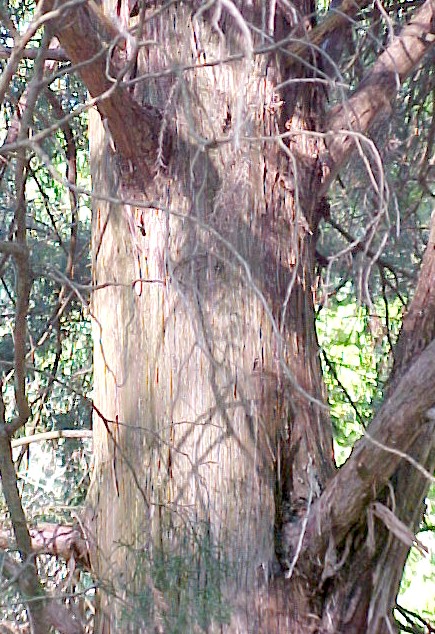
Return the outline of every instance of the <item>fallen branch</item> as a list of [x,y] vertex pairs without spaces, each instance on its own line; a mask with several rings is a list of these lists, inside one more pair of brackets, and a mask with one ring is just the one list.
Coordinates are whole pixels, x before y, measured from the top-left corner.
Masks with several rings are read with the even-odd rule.
[[[33,554],[46,554],[54,556],[59,556],[67,562],[73,558],[75,562],[80,563],[85,569],[89,570],[89,559],[87,543],[83,535],[81,528],[77,525],[62,525],[49,523],[45,523],[29,530],[31,541],[31,550]],[[0,550],[17,550],[17,545],[11,531],[5,530],[0,530]]]

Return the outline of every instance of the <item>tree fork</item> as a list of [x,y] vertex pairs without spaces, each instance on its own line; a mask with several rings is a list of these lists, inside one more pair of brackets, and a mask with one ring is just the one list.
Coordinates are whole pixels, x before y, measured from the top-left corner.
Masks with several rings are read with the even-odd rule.
[[[101,554],[96,564],[97,573],[118,582],[127,575],[140,551],[158,555],[158,543],[168,557],[185,517],[208,529],[225,554],[237,543],[247,559],[237,561],[236,578],[250,581],[233,618],[231,631],[247,631],[246,606],[255,604],[253,619],[258,631],[367,632],[371,602],[380,596],[372,578],[386,541],[385,530],[368,558],[365,548],[366,514],[374,500],[385,500],[385,486],[403,458],[431,426],[425,420],[435,383],[432,343],[408,366],[346,465],[333,475],[330,432],[325,415],[313,310],[315,250],[323,196],[337,171],[396,93],[396,79],[402,82],[433,45],[433,5],[426,2],[385,52],[347,103],[332,112],[329,123],[335,137],[323,149],[317,91],[285,88],[276,96],[273,88],[301,70],[278,51],[268,67],[256,56],[256,89],[243,74],[243,55],[230,71],[222,64],[210,80],[199,63],[180,90],[167,184],[152,178],[160,120],[143,114],[117,75],[116,56],[101,59],[99,16],[78,8],[91,46],[85,56],[73,43],[75,19],[59,32],[61,44],[77,64],[94,55],[81,75],[95,99],[105,93],[99,108],[126,163],[145,161],[147,190],[142,190],[142,227],[141,254],[134,256],[124,221],[107,205],[96,201],[94,219],[94,273],[98,280],[120,281],[134,278],[130,260],[138,256],[149,278],[162,281],[137,299],[114,287],[93,296],[97,319],[96,398],[117,444],[111,443],[103,426],[95,420],[97,467],[91,498],[95,507],[94,525]],[[225,142],[200,145],[215,130],[237,125],[237,93],[216,90],[214,103],[206,98],[219,84],[217,78],[248,91],[259,114],[252,126],[271,137],[277,135],[286,142],[264,148],[252,141],[249,149]],[[147,26],[169,48],[169,58],[191,63],[189,44],[177,40],[182,29],[198,47],[200,27],[178,6],[168,8],[167,22]],[[101,155],[104,128],[93,118],[93,187],[105,196],[110,175]],[[270,537],[275,522],[282,569],[268,586],[260,584],[255,600],[250,596],[259,562],[267,568],[274,555]],[[117,445],[136,463],[152,500],[151,510],[140,507]],[[152,94],[157,112],[178,88],[174,80],[155,82],[154,91],[143,89],[142,102]],[[206,233],[207,222],[235,248],[252,276],[247,284],[232,253]],[[226,26],[236,44],[243,36],[239,20],[258,20],[256,4],[251,15],[228,14]],[[105,632],[120,618],[115,604],[102,596],[101,625]],[[124,111],[129,122],[137,115],[141,125],[138,150],[132,134],[119,129]],[[158,71],[164,58],[151,51],[138,60],[143,72]],[[278,37],[294,26],[283,11],[275,16]],[[314,398],[307,400],[286,379],[282,359],[301,388]],[[134,583],[116,586],[114,596],[127,597]],[[271,308],[268,316],[252,289],[255,284]],[[214,42],[215,32],[203,21],[204,41]],[[190,223],[170,215],[171,207],[193,217]],[[298,6],[301,15],[311,15],[315,6],[303,1]],[[381,618],[388,618],[393,605],[383,602]],[[308,35],[309,42],[323,32],[321,24]],[[202,106],[191,112],[193,94]],[[131,188],[127,180],[120,192],[124,198]],[[132,443],[131,436],[141,429],[140,442]],[[141,324],[144,313],[150,318],[151,328]],[[155,619],[164,618],[165,607],[161,604]],[[239,499],[249,500],[245,517]],[[113,546],[122,534],[124,549]],[[387,78],[384,90],[379,85],[379,77]],[[148,211],[145,200],[156,200]],[[106,78],[107,67],[115,81]],[[193,220],[204,218],[204,227]],[[195,549],[188,555],[196,562]]]

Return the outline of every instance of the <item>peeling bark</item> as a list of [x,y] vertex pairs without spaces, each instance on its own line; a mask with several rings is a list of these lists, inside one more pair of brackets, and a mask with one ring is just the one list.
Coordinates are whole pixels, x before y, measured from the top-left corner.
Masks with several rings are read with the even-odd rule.
[[[346,16],[328,16],[324,24],[312,29],[313,4],[301,0],[293,16],[279,2],[270,20],[275,40],[282,43],[289,32],[308,35],[305,41],[259,56],[260,36],[247,35],[238,7],[223,2],[223,14],[193,13],[187,5],[172,5],[156,13],[146,7],[143,38],[163,42],[165,47],[141,48],[137,59],[138,75],[145,79],[131,91],[125,86],[117,35],[94,4],[72,8],[69,21],[57,27],[59,40],[75,64],[86,62],[79,71],[108,126],[91,113],[91,155],[94,192],[93,271],[95,284],[108,285],[93,294],[95,354],[95,473],[90,495],[93,566],[102,584],[99,611],[101,633],[120,631],[123,609],[128,611],[133,632],[162,631],[189,610],[192,627],[235,632],[382,632],[390,616],[406,547],[389,538],[386,528],[377,524],[375,541],[368,520],[374,500],[388,506],[390,488],[401,482],[417,507],[398,516],[415,531],[427,482],[417,473],[403,483],[403,454],[408,452],[430,468],[433,424],[425,415],[433,405],[435,379],[433,331],[426,325],[421,354],[397,352],[406,361],[392,384],[388,397],[346,464],[335,474],[314,322],[315,253],[318,230],[325,208],[324,194],[337,171],[355,148],[355,136],[364,134],[395,95],[398,86],[433,46],[433,4],[427,1],[379,59],[352,97],[329,116],[326,149],[322,142],[323,96],[319,89],[296,84],[276,90],[289,76],[303,77],[312,72],[294,61],[295,52],[312,60],[311,43],[319,44]],[[188,562],[180,573],[175,614],[161,574],[176,561]],[[172,145],[167,170],[155,172],[162,121],[170,130]],[[232,605],[228,619],[212,604],[204,617],[191,613],[211,593],[220,605]],[[242,7],[243,18],[260,29],[262,24],[261,2]],[[415,295],[433,320],[422,280]],[[207,66],[204,61],[222,56],[221,46],[234,62]],[[341,8],[350,15],[359,4],[345,1]],[[175,61],[184,71],[163,73]],[[390,572],[391,582],[386,585],[381,565]],[[119,155],[111,150],[108,127]],[[284,140],[262,143],[277,134]],[[432,272],[430,247],[426,259]],[[399,562],[384,559],[399,554]]]

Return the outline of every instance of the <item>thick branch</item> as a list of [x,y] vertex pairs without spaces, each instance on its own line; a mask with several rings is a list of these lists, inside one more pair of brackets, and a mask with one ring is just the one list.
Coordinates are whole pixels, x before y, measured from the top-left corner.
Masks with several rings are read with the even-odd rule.
[[[31,284],[30,278],[29,259],[28,250],[24,255],[15,257],[18,272],[16,312],[14,332],[14,351],[15,397],[18,413],[17,417],[11,422],[6,425],[9,436],[11,436],[20,428],[26,424],[31,412],[28,403],[26,393],[26,347],[27,325],[27,316]],[[25,242],[19,245],[25,247]]]
[[7,255],[11,255],[15,257],[26,257],[27,251],[26,247],[21,244],[15,242],[9,241],[0,241],[0,252]]
[[395,363],[392,375],[389,382],[391,390],[406,367],[435,337],[435,210],[431,219],[431,229],[419,276],[418,283],[411,303],[404,318],[402,327],[395,351]]
[[17,202],[15,212],[16,242],[6,241],[0,243],[0,252],[13,256],[15,260],[17,273],[16,288],[16,303],[14,333],[14,376],[15,398],[17,410],[17,415],[14,420],[5,424],[5,429],[10,438],[20,427],[25,425],[31,413],[27,400],[26,391],[26,353],[27,317],[31,285],[31,277],[29,263],[29,252],[26,237],[26,210],[24,190],[25,186],[25,172],[24,161],[20,160],[17,164],[16,176]]
[[332,132],[328,146],[328,151],[325,161],[328,169],[320,195],[324,194],[342,166],[355,148],[355,134],[365,134],[371,127],[381,112],[387,111],[401,84],[410,74],[435,44],[435,23],[434,6],[432,0],[427,0],[416,12],[410,22],[379,58],[353,95],[346,102],[332,110],[329,117],[328,130]]
[[[307,539],[304,547],[310,555],[318,554],[322,556],[325,551],[330,531],[336,544],[342,541],[353,525],[360,521],[364,511],[399,467],[404,454],[411,456],[415,453],[415,442],[423,437],[428,425],[432,424],[427,415],[435,403],[435,294],[433,282],[435,269],[435,215],[434,211],[428,244],[425,252],[416,290],[408,312],[405,316],[396,356],[395,370],[385,402],[363,438],[357,443],[349,459],[333,479],[315,505],[309,519],[307,533],[312,539]],[[289,542],[295,539],[297,526],[287,532]],[[322,527],[321,535],[317,527]]]
[[358,523],[365,509],[396,470],[403,457],[399,454],[407,452],[428,423],[427,413],[435,404],[435,340],[425,350],[402,378],[369,427],[369,433],[357,443],[349,459],[333,479],[314,506],[309,518],[305,541],[301,554],[322,555],[326,552],[330,531],[333,536],[336,544],[341,543],[352,526]]
[[[330,10],[320,24],[306,33],[304,38],[299,39],[286,48],[288,54],[293,57],[298,58],[305,58],[312,52],[313,48],[320,48],[325,39],[332,34],[336,33],[344,26],[348,26],[359,11],[370,4],[370,0],[343,0],[341,4],[333,10]],[[284,13],[289,12],[289,22],[293,21],[292,14],[293,8],[286,2],[280,0],[279,4]]]
[[19,585],[23,592],[24,599],[31,598],[32,602],[28,604],[28,611],[29,619],[32,624],[35,634],[44,633],[44,621],[45,595],[39,580],[32,552],[31,541],[26,519],[18,490],[15,470],[12,458],[10,442],[4,422],[4,404],[1,396],[0,401],[1,414],[0,431],[0,474],[3,492],[12,523],[17,547],[24,565],[20,574]]
[[[0,473],[3,492],[11,519],[13,526],[17,547],[22,557],[23,561],[27,559],[31,553],[31,541],[23,508],[21,502],[20,496],[17,485],[15,469],[12,458],[10,442],[2,421],[0,431]],[[3,400],[0,404],[3,411]]]
[[[122,77],[126,70],[122,52],[125,47],[125,39],[94,1],[90,1],[68,8],[57,22],[54,28],[57,36],[66,53],[74,65],[80,65],[79,74],[93,98],[99,98],[97,105],[100,114],[106,120],[117,150],[132,173],[129,178],[140,178],[142,187],[151,180],[154,174],[158,147],[158,137],[161,121],[160,112],[155,108],[138,104],[122,82]],[[54,4],[53,0],[49,0],[44,3],[44,11],[50,10]]]
[[[396,389],[398,383],[411,363],[417,359],[428,343],[435,339],[435,287],[433,282],[435,278],[435,211],[432,215],[431,230],[413,299],[404,318],[400,335],[395,350],[395,364],[390,378],[386,397]],[[413,461],[414,468],[410,467],[409,460],[401,462],[391,481],[396,502],[394,511],[396,516],[412,531],[416,531],[421,521],[424,506],[423,501],[429,485],[429,479],[421,468],[425,469],[427,473],[432,474],[435,466],[435,447],[434,440],[435,418],[430,411],[431,421],[417,438],[412,447],[407,450],[407,454]],[[389,540],[378,564],[383,576],[381,593],[377,595],[372,606],[375,614],[381,616],[384,612],[383,606],[393,604],[397,594],[400,582],[400,574],[407,556],[408,545],[396,540]],[[380,624],[378,620],[372,624],[372,632],[380,632]]]

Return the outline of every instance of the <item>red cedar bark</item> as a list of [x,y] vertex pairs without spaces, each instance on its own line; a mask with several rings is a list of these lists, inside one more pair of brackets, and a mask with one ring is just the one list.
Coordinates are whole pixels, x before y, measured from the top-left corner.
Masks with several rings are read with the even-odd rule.
[[[142,549],[155,559],[181,557],[193,560],[186,577],[194,608],[203,592],[221,594],[224,606],[235,595],[229,631],[275,627],[282,618],[268,610],[268,594],[275,591],[262,583],[271,566],[276,565],[274,531],[294,509],[301,514],[314,486],[320,489],[333,472],[330,424],[322,406],[324,398],[314,324],[314,244],[320,215],[315,201],[303,196],[303,184],[298,183],[300,204],[294,205],[295,184],[286,152],[245,140],[220,143],[226,128],[234,134],[240,104],[253,104],[241,114],[248,119],[243,135],[271,134],[277,126],[283,133],[300,98],[300,89],[287,89],[288,108],[275,108],[274,84],[285,79],[277,63],[269,78],[266,58],[258,56],[254,61],[190,72],[182,82],[173,76],[136,85],[136,97],[166,111],[166,122],[173,135],[171,160],[166,171],[140,195],[123,184],[118,192],[144,206],[133,208],[136,225],[142,225],[143,235],[138,232],[142,277],[161,281],[143,285],[139,298],[130,287],[97,291],[93,305],[102,344],[95,357],[97,377],[108,377],[96,386],[96,406],[111,423],[95,419],[98,474],[96,520],[97,542],[103,556],[96,561],[103,580],[109,568],[119,570],[128,578],[136,565],[134,553]],[[138,73],[153,71],[176,59],[190,65],[196,40],[216,48],[219,40],[207,21],[191,22],[190,12],[181,7],[171,8],[163,20],[150,20],[145,37],[165,42],[165,51],[152,47],[140,52]],[[123,281],[127,284],[137,277],[134,248],[124,213],[98,202],[94,222],[94,282]],[[320,184],[319,141],[303,138],[291,148],[300,154],[300,177]],[[110,192],[110,169],[106,168],[94,125],[92,139],[93,172],[97,191]],[[305,96],[294,124],[304,126],[320,96],[314,91]],[[103,601],[107,629],[123,618],[115,603]],[[229,22],[227,38],[235,38],[234,52],[244,48],[236,24]],[[284,620],[292,620],[310,609],[306,600],[295,611],[284,610]],[[173,607],[162,608],[152,618],[171,622]],[[232,245],[249,269],[252,284],[228,244]],[[132,588],[125,582],[115,589],[127,600]],[[137,628],[146,628],[146,616],[136,612]],[[152,571],[144,570],[136,591],[142,590],[146,574],[153,581]],[[165,214],[167,207],[186,216],[184,220]],[[285,314],[283,310],[290,284],[295,284]],[[133,484],[131,470],[136,470],[142,491]],[[128,547],[112,547],[117,534]],[[294,386],[295,382],[312,397],[311,402]],[[293,378],[286,375],[281,361],[287,363]],[[206,550],[217,553],[205,563]],[[237,87],[245,91],[240,103]],[[107,305],[117,307],[107,315]]]
[[[95,422],[96,468],[90,499],[93,507],[94,567],[107,592],[101,594],[100,623],[103,632],[119,631],[126,611],[134,632],[177,626],[188,610],[194,628],[207,622],[215,627],[226,618],[212,603],[199,615],[200,597],[213,595],[232,608],[228,631],[363,632],[385,627],[398,581],[394,564],[387,602],[373,576],[389,547],[383,531],[371,551],[365,543],[365,511],[397,466],[398,458],[362,440],[349,464],[335,476],[314,324],[314,257],[318,226],[325,207],[319,194],[326,185],[323,158],[329,153],[331,174],[350,152],[345,136],[325,149],[315,134],[322,119],[322,93],[305,85],[287,86],[278,93],[273,88],[291,75],[299,77],[305,73],[280,52],[248,59],[252,44],[236,12],[225,5],[218,30],[211,14],[193,14],[183,4],[145,13],[144,38],[164,45],[141,48],[137,67],[144,80],[134,86],[134,98],[153,109],[141,109],[132,104],[132,92],[117,84],[99,105],[118,150],[112,156],[110,138],[94,112],[91,118],[91,148],[94,191],[93,258],[94,283],[117,283],[94,294],[92,310],[95,318]],[[397,436],[397,447],[412,450],[410,438],[421,446],[426,429],[422,423],[428,401],[404,403],[393,390],[390,402],[400,423],[393,425],[388,401],[370,431],[384,441],[381,422]],[[351,103],[360,131],[364,132],[395,92],[389,84],[371,110],[363,97],[374,82],[381,58]],[[158,135],[153,127],[158,120],[173,137],[168,167],[151,180]],[[402,378],[403,386],[419,389],[418,373],[423,366],[429,371],[424,397],[433,378],[427,351]],[[100,66],[90,64],[83,76],[94,96],[107,88]],[[431,34],[432,10],[426,2],[422,29],[409,35],[421,43],[418,60],[431,45],[420,36]],[[77,63],[83,53],[72,40],[74,18],[58,35],[62,45]],[[290,31],[289,14],[277,8],[273,23],[277,40]],[[175,609],[164,572],[181,563]],[[246,21],[261,27],[261,6],[256,3],[242,9]],[[144,180],[126,178],[126,159],[138,167],[143,156]],[[263,144],[256,139],[288,131],[294,133],[286,143]],[[201,67],[201,62],[234,53],[239,61]],[[346,474],[356,469],[354,495],[346,495]],[[412,437],[402,432],[414,414],[421,419]],[[130,205],[110,204],[103,199],[119,195],[135,202]],[[314,8],[307,2],[298,2],[299,15],[310,15]],[[338,111],[333,120],[340,128],[350,123]],[[383,460],[389,465],[384,479],[378,475]],[[172,72],[174,62],[190,70]],[[416,499],[417,504],[425,490],[420,483]],[[163,113],[152,121],[146,112]],[[363,102],[369,110],[358,116]],[[420,510],[413,514],[414,529]],[[278,573],[269,583],[268,572]]]

